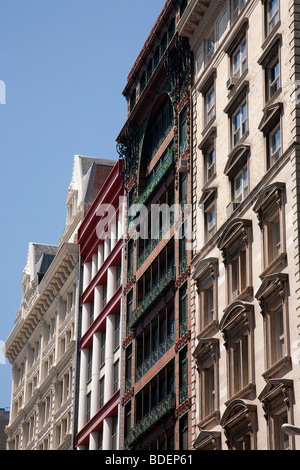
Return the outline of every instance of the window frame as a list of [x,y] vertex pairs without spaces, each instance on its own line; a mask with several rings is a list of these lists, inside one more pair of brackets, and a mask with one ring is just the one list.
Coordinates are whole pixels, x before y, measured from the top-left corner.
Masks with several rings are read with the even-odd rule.
[[[239,203],[241,203],[248,195],[250,191],[249,188],[249,177],[248,166],[247,161],[238,172],[233,176],[231,181],[232,191],[232,202]],[[235,184],[238,179],[241,174],[241,182],[242,180],[240,195],[241,193],[241,197],[239,198],[236,197],[236,191]],[[245,173],[247,176],[246,181],[246,185],[245,182]]]
[[[216,157],[215,146],[213,142],[204,152],[204,185],[211,181],[216,174]],[[209,163],[210,159],[212,160],[212,163]],[[213,155],[213,159],[211,159],[211,155]]]
[[[282,154],[282,129],[280,121],[279,121],[274,129],[271,130],[267,135],[267,164],[268,168],[270,168],[275,165],[277,161],[278,161]],[[275,145],[277,146],[273,152],[273,141],[272,139],[276,138],[277,135],[279,135],[279,145]],[[275,142],[276,144],[276,139]]]
[[[231,23],[234,23],[240,15],[242,11],[246,5],[248,0],[232,0],[231,1],[230,5],[231,9]],[[234,6],[234,2],[236,1],[237,4],[235,8]]]
[[[242,139],[247,132],[249,128],[248,119],[248,105],[246,97],[242,101],[231,115],[230,117],[231,131],[231,148],[233,148],[240,143]],[[239,125],[234,122],[240,115],[240,121]],[[244,110],[246,106],[246,116],[244,119]],[[238,134],[237,140],[234,138]]]
[[254,362],[254,307],[252,304],[236,301],[226,308],[223,316],[220,322],[220,330],[223,334],[225,346],[227,353],[227,387],[228,399],[243,398],[250,397],[255,389]]
[[[287,295],[288,287],[288,274],[282,273],[277,273],[265,276],[262,283],[255,296],[260,303],[261,311],[264,320],[265,354],[265,372],[262,374],[266,380],[272,377],[285,367],[289,367],[291,363],[289,332],[289,320]],[[283,332],[278,330],[276,324],[278,311],[280,311],[282,316],[282,322]],[[284,342],[284,350],[278,355],[278,348],[282,346],[282,339]]]
[[[197,316],[198,321],[197,330],[201,336],[208,333],[218,326],[218,287],[217,283],[218,271],[218,258],[206,258],[208,259],[201,260],[196,267],[193,278],[196,282],[197,288],[197,301],[198,303]],[[210,315],[206,308],[206,301],[205,294],[208,289],[212,291],[213,299],[213,310]]]
[[[209,64],[215,55],[216,49],[216,33],[215,28],[214,26],[208,35],[206,40],[205,41],[205,63],[206,65]],[[212,43],[212,47],[210,47],[211,45]]]
[[[219,353],[219,340],[216,338],[202,338],[199,336],[199,342],[193,354],[195,359],[198,373],[199,391],[199,397],[205,397],[205,399],[200,399],[199,407],[200,421],[197,426],[205,427],[209,423],[214,421],[218,422],[220,416],[219,405],[220,407],[219,396],[219,383],[218,379],[219,369],[218,363]],[[208,381],[212,378],[213,380],[213,390],[207,387]],[[211,373],[213,377],[209,377]]]
[[220,423],[227,437],[228,450],[257,450],[257,409],[256,405],[246,403],[239,399],[231,401],[227,405],[227,407],[221,419]]
[[[263,253],[262,260],[262,271],[261,276],[264,277],[269,274],[275,273],[281,265],[285,265],[287,259],[286,246],[285,210],[284,197],[285,199],[285,183],[276,182],[267,186],[262,190],[259,198],[253,208],[254,211],[257,215],[262,235],[262,249]],[[271,232],[273,231],[272,222],[279,220],[280,244],[277,256],[274,256],[274,240]],[[270,248],[270,243],[272,244],[273,248]],[[278,245],[278,240],[276,240],[276,245]],[[270,256],[272,250],[272,256]]]
[[205,223],[205,241],[207,242],[212,239],[215,234],[217,230],[216,227],[217,227],[216,220],[216,204],[215,200],[213,200],[210,205],[206,208],[204,213]]
[[214,118],[216,114],[216,105],[215,86],[215,82],[213,82],[204,95],[205,111],[204,121],[205,125],[208,125]]
[[[281,88],[281,66],[280,61],[279,52],[277,49],[276,55],[273,56],[266,65],[265,68],[265,72],[266,94],[266,102],[270,101],[274,96]],[[271,82],[271,76],[272,70],[276,69],[275,68],[275,64],[278,64],[278,75]],[[274,83],[275,83],[278,82],[276,88],[272,93],[272,87]]]
[[[235,48],[231,54],[230,58],[231,68],[231,76],[237,79],[239,79],[246,71],[248,67],[248,57],[247,42],[247,38],[245,34],[240,40],[238,44]],[[239,57],[239,65],[236,69],[234,65],[235,61],[235,57]],[[244,51],[245,53],[245,58],[244,55]]]
[[[249,300],[253,296],[252,273],[252,255],[251,244],[252,222],[251,220],[236,218],[230,221],[225,227],[223,233],[220,238],[218,244],[218,248],[221,250],[225,266],[226,280],[226,289],[227,305],[228,305],[237,300]],[[234,287],[234,271],[235,267],[239,268],[238,272],[239,276],[238,282],[239,292],[235,292]],[[243,274],[243,281],[241,278],[240,274]]]
[[[258,397],[261,402],[263,407],[266,412],[268,439],[268,444],[269,450],[283,450],[282,444],[286,443],[288,444],[288,449],[293,450],[295,449],[295,440],[293,436],[286,436],[281,428],[282,420],[285,420],[285,423],[293,424],[293,381],[289,379],[270,378],[263,390]],[[287,448],[284,447],[285,451]]]
[[[280,22],[280,0],[264,0],[264,9],[265,29],[265,38],[268,38],[275,29]],[[278,6],[275,12],[271,18],[269,16],[270,10],[270,6],[274,1],[274,3],[278,2]],[[270,24],[273,18],[278,15],[278,20],[274,23],[272,27],[270,27]]]

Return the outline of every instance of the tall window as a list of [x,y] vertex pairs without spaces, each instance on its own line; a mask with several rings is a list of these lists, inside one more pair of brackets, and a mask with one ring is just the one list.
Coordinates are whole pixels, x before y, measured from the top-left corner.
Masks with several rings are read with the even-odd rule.
[[117,360],[113,365],[113,372],[114,388],[113,387],[115,393],[119,388],[119,360]]
[[133,309],[133,291],[132,289],[128,292],[127,297],[127,303],[126,316],[127,324],[129,324],[132,317]]
[[112,450],[117,450],[118,448],[118,416],[114,416],[112,419]]
[[265,276],[256,296],[260,302],[262,313],[264,317],[265,344],[266,358],[266,371],[264,374],[265,377],[275,376],[275,372],[287,366],[290,361],[289,354],[288,319],[287,293],[288,279],[288,274],[278,273],[280,274],[269,275]]
[[219,406],[218,393],[218,382],[217,378],[218,374],[218,358],[219,340],[212,338],[201,338],[193,355],[196,359],[197,369],[199,373],[199,395],[200,401],[199,406],[201,423],[204,428],[206,421],[214,419],[212,418],[217,416]]
[[233,114],[231,118],[232,136],[232,147],[234,147],[241,139],[248,129],[247,103],[245,100]]
[[212,119],[215,115],[215,89],[214,85],[206,92],[205,97],[205,123],[208,124]]
[[204,329],[207,333],[207,329],[213,327],[217,320],[217,259],[213,258],[209,258],[201,261],[196,268],[194,278],[197,282],[199,312],[199,328],[198,332],[202,333]]
[[105,376],[102,376],[99,382],[99,407],[101,408],[104,404],[104,392]]
[[180,450],[188,450],[188,415],[187,413],[182,417],[180,418],[179,422],[180,442]]
[[248,0],[231,0],[231,11],[232,23],[238,17],[240,13],[247,1]]
[[126,439],[130,436],[132,428],[131,423],[131,401],[130,401],[125,405],[124,422],[124,438]]
[[173,124],[173,110],[171,102],[168,96],[162,97],[157,110],[150,119],[146,133],[145,140],[145,145],[144,150],[146,154],[145,156],[149,164],[152,159],[158,150],[160,146],[165,139]]
[[244,38],[237,47],[232,54],[231,58],[232,76],[236,78],[239,78],[245,71],[247,67],[247,49],[246,38]]
[[204,155],[204,165],[205,169],[204,180],[204,184],[206,184],[215,174],[215,163],[216,165],[215,156],[215,150],[214,146],[210,146],[207,150]]
[[268,157],[269,167],[273,166],[280,157],[282,153],[281,138],[281,127],[279,123],[269,134],[267,138],[268,146]]
[[205,53],[206,63],[208,63],[213,57],[215,53],[215,30],[213,29],[205,42]]
[[253,306],[239,302],[233,304],[226,309],[223,317],[220,323],[220,328],[224,336],[227,354],[228,376],[228,393],[229,397],[245,395],[250,394],[253,390],[253,374],[252,367],[254,359],[252,346],[253,332]]
[[233,179],[232,187],[233,193],[233,200],[234,202],[239,203],[243,201],[247,196],[249,191],[248,176],[248,169],[246,164],[237,174]]
[[256,424],[257,420],[257,406],[243,401],[240,399],[238,400],[232,400],[228,405],[224,413],[220,423],[224,429],[228,440],[226,442],[229,450],[257,450],[257,428]]
[[266,382],[267,383],[264,389],[258,398],[262,403],[266,412],[268,436],[269,450],[294,450],[294,439],[285,434],[282,429],[282,424],[288,423],[293,424],[293,393],[294,393],[292,380],[278,379],[271,379]]
[[132,371],[132,344],[131,344],[126,348],[125,355],[125,389],[126,393],[131,387]]
[[187,6],[187,0],[182,0],[180,6],[180,16],[182,16]]
[[185,347],[180,351],[179,356],[179,385],[180,389],[179,394],[179,399],[180,403],[183,403],[188,397],[188,354],[187,347]]
[[286,262],[285,229],[285,220],[283,198],[285,185],[282,183],[276,183],[266,187],[261,193],[261,195],[254,207],[254,211],[257,213],[262,233],[263,245],[263,275],[274,273],[278,271],[278,267]]
[[187,284],[186,282],[180,287],[179,292],[179,319],[180,327],[183,328],[184,332],[188,329],[186,324],[188,319],[188,293]]
[[279,17],[279,0],[267,0],[265,3],[265,9],[266,29],[266,36],[268,36],[273,30],[278,23],[280,18]]
[[267,101],[272,98],[275,93],[279,90],[280,86],[280,67],[278,51],[277,52],[277,53],[273,59],[268,63],[265,70],[266,78],[266,99]]
[[247,300],[251,298],[253,293],[252,280],[251,237],[251,229],[252,223],[250,220],[238,219],[233,219],[226,226],[223,233],[220,238],[218,245],[219,248],[223,253],[224,262],[226,270],[227,288],[227,299],[228,305],[238,299],[241,300]]
[[215,203],[214,203],[210,206],[209,206],[205,212],[205,227],[206,241],[210,240],[212,238],[216,231],[216,212]]
[[184,153],[187,147],[187,111],[185,107],[184,110],[180,113],[179,120],[179,150],[180,156]]

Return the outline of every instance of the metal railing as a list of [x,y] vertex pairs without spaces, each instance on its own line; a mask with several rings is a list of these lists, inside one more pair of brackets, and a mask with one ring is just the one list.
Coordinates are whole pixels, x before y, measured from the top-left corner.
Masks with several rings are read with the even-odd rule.
[[131,431],[126,441],[127,447],[133,444],[135,440],[139,439],[143,434],[165,417],[165,416],[176,408],[176,401],[175,394],[172,392],[164,399],[144,417],[139,421]]
[[140,380],[171,348],[175,343],[175,333],[173,332],[159,345],[157,349],[152,352],[151,353],[136,370],[135,376],[136,382]]
[[130,323],[130,327],[133,327],[134,325],[145,312],[152,306],[154,302],[157,298],[171,283],[171,282],[175,281],[176,277],[175,267],[173,266],[168,269],[166,273],[162,276],[152,288],[149,293],[148,293],[140,304],[135,310],[132,315]]
[[137,269],[139,269],[144,263],[148,258],[149,256],[157,246],[159,243],[165,236],[174,224],[174,212],[170,212],[170,217],[159,230],[158,234],[158,238],[155,238],[151,239],[147,246],[146,246],[144,250],[138,258],[137,263]]

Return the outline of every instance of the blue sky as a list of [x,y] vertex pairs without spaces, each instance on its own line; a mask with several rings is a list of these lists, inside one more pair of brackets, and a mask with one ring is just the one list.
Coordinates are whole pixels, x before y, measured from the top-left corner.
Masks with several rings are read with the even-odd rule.
[[[0,235],[1,251],[0,287],[1,291],[0,322],[0,343],[6,340],[14,325],[15,314],[20,305],[22,272],[25,267],[29,242],[56,244],[63,231],[66,217],[65,201],[72,172],[73,159],[75,154],[106,158],[118,158],[115,140],[126,120],[126,102],[122,94],[128,74],[148,35],[164,5],[166,0],[111,0],[107,2],[100,0],[0,0],[0,81],[4,82],[6,89],[6,104],[0,104],[0,171],[1,225]],[[11,366],[0,354],[0,408],[10,406],[11,384]]]

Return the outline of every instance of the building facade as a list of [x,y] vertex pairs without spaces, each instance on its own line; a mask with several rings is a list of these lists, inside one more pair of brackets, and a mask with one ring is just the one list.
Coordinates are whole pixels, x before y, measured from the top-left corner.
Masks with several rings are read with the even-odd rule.
[[22,299],[21,306],[16,315],[15,325],[5,344],[6,355],[12,365],[12,390],[10,419],[6,431],[8,436],[7,445],[8,450],[69,450],[74,448],[75,412],[76,362],[79,279],[79,248],[76,242],[78,225],[112,167],[112,162],[75,155],[72,180],[68,192],[66,226],[59,245],[55,246],[33,243],[29,244],[27,263],[22,276]]
[[188,38],[194,57],[194,80],[192,92],[193,120],[193,189],[195,248],[191,272],[193,288],[191,338],[193,356],[192,371],[194,398],[192,403],[193,445],[196,450],[225,449],[265,450],[295,449],[297,443],[294,437],[284,434],[281,427],[285,423],[300,425],[299,344],[299,186],[298,177],[299,155],[299,121],[296,90],[299,77],[299,3],[295,1],[269,0],[235,0],[201,1],[189,0],[178,26],[179,34]]
[[80,450],[120,450],[119,433],[120,419],[121,349],[121,322],[123,307],[122,296],[123,292],[124,264],[124,239],[123,235],[124,223],[124,194],[121,161],[118,161],[112,170],[79,228],[78,235],[78,242],[80,247],[81,269],[80,314],[79,318],[80,332],[79,351],[80,355],[78,364],[79,380],[78,428],[76,439],[76,447]]
[[124,92],[128,105],[128,115],[127,120],[117,139],[119,151],[124,164],[124,183],[127,195],[128,221],[125,256],[124,305],[124,317],[122,351],[123,356],[121,444],[123,449],[187,449],[192,447],[191,380],[191,311],[190,268],[192,252],[187,246],[190,214],[188,210],[192,202],[191,181],[191,95],[192,61],[188,40],[177,35],[177,26],[187,3],[167,1],[129,75]]

